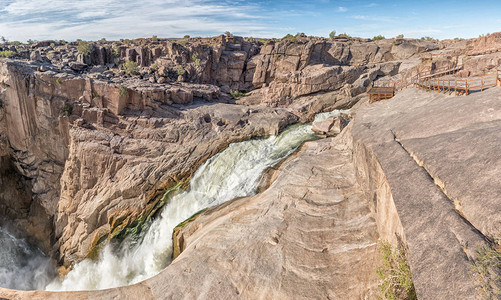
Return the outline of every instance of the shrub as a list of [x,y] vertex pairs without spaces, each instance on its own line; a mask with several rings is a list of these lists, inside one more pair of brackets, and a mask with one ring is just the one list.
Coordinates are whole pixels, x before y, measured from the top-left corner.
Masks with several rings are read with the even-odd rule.
[[233,99],[238,99],[246,96],[247,94],[244,92],[243,92],[236,90],[235,91],[231,90],[230,89],[230,94]]
[[403,39],[404,37],[404,35],[402,34],[398,35],[395,37],[398,39]]
[[73,111],[73,107],[70,104],[66,103],[65,104],[63,108],[63,113],[65,116],[69,116],[72,115]]
[[288,34],[282,38],[282,40],[286,40],[287,39],[293,42],[294,43],[298,42],[297,38],[291,34]]
[[377,35],[379,36],[374,36],[373,39],[374,41],[381,40],[385,39],[385,37],[381,35]]
[[129,93],[129,92],[128,88],[124,86],[120,86],[119,89],[119,93],[120,97],[127,97]]
[[184,46],[186,46],[188,42],[189,41],[183,40],[179,41],[178,42],[178,43]]
[[189,39],[190,37],[190,35],[184,35],[185,40],[186,39]]
[[336,37],[336,31],[334,30],[329,33],[329,38],[333,39],[334,38]]
[[14,41],[9,43],[12,45],[18,46],[22,44],[20,41]]
[[196,52],[192,54],[192,59],[194,62],[196,66],[200,66],[201,65],[201,61],[198,57],[198,52],[197,54]]
[[127,61],[122,65],[122,69],[126,72],[126,74],[131,76],[134,75],[138,74],[139,70],[138,65],[136,62],[132,61]]
[[352,37],[346,33],[343,33],[338,36],[343,37],[348,39],[351,39]]
[[34,43],[35,43],[35,41],[31,39],[28,39],[27,42],[28,45],[30,45]]
[[185,69],[181,67],[176,70],[178,76],[181,76],[185,74],[187,72],[184,70]]
[[0,51],[0,57],[6,58],[10,58],[15,56],[17,53],[14,51],[8,50],[4,50],[6,51]]
[[431,37],[427,36],[423,36],[425,37],[421,37],[421,40],[430,41],[434,41],[435,39]]
[[223,34],[226,35],[228,37],[232,37],[233,35],[231,32],[227,31]]
[[83,41],[79,40],[81,41],[78,41],[77,49],[78,53],[83,55],[85,56],[90,54],[92,47],[90,43]]
[[477,252],[477,256],[473,263],[473,269],[481,288],[482,298],[487,299],[499,299],[501,295],[501,253],[488,246],[482,246]]
[[396,300],[397,299],[417,299],[415,288],[413,284],[411,271],[407,261],[405,248],[401,245],[394,250],[388,242],[380,241],[380,247],[383,260],[383,265],[377,268],[376,271],[377,275],[381,281],[379,288],[381,296],[384,299]]

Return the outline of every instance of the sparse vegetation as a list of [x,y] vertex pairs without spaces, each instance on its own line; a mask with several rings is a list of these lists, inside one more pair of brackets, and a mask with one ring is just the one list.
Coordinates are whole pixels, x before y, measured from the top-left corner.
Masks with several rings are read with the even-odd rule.
[[78,42],[77,49],[78,53],[83,55],[86,56],[90,54],[92,47],[93,46],[89,43],[81,40],[79,41]]
[[334,39],[336,36],[336,31],[334,30],[330,32],[329,37],[330,39]]
[[435,41],[435,39],[431,37],[427,36],[423,36],[425,37],[421,37],[421,40],[430,41]]
[[65,103],[62,111],[65,116],[69,116],[72,115],[73,111],[73,107],[70,104],[66,103]]
[[404,37],[404,35],[402,34],[400,34],[396,36],[396,39],[403,39]]
[[60,85],[62,83],[61,78],[57,78],[56,81],[56,83]]
[[199,57],[198,59],[198,52],[197,54],[196,52],[192,54],[192,59],[194,62],[196,66],[200,66],[201,65],[201,61]]
[[181,67],[176,70],[178,76],[182,76],[187,72],[184,70],[185,69]]
[[237,90],[233,91],[235,90],[230,90],[230,94],[233,99],[239,99],[246,96],[248,95],[244,92],[242,92]]
[[1,36],[0,39],[1,40],[3,44],[7,44],[8,43],[8,39],[3,36]]
[[186,39],[189,39],[190,37],[190,35],[184,35],[185,40]]
[[282,38],[282,40],[286,40],[287,39],[294,43],[297,43],[298,41],[295,35],[294,37],[292,34],[288,34]]
[[379,36],[374,36],[372,39],[372,40],[377,41],[377,40],[381,40],[385,39],[385,37],[381,35],[377,35]]
[[22,44],[20,41],[14,41],[10,42],[11,45],[18,46]]
[[120,97],[127,97],[129,93],[129,92],[128,88],[124,86],[120,86],[119,89],[119,93]]
[[101,96],[95,91],[93,91],[92,93],[92,97],[93,99],[97,99]]
[[184,46],[186,46],[188,42],[189,41],[183,40],[179,41],[178,42],[178,43]]
[[351,39],[352,37],[346,33],[343,33],[338,36],[343,37],[348,39]]
[[136,62],[132,61],[127,61],[122,65],[122,69],[126,72],[126,74],[130,76],[137,75],[139,71],[138,65]]
[[6,51],[0,51],[0,57],[6,58],[10,58],[15,56],[17,52],[9,50],[4,50]]
[[400,244],[396,249],[392,249],[392,246],[387,242],[383,241],[379,244],[383,260],[383,264],[376,271],[377,274],[381,282],[379,286],[380,296],[383,299],[393,300],[402,299],[408,299],[410,300],[417,299],[415,288],[413,284],[411,271],[407,261],[405,248]]
[[55,43],[51,43],[50,46],[51,48],[55,48],[56,44],[55,46]]
[[27,42],[28,45],[30,45],[34,43],[35,43],[35,41],[31,39],[28,39]]
[[232,37],[233,35],[231,32],[227,31],[223,34],[228,37]]
[[150,68],[155,71],[158,70],[159,66],[159,64],[157,63],[155,63],[151,65]]
[[500,299],[501,295],[501,253],[488,246],[484,246],[477,251],[477,257],[473,263],[473,269],[481,288],[482,298],[485,299]]

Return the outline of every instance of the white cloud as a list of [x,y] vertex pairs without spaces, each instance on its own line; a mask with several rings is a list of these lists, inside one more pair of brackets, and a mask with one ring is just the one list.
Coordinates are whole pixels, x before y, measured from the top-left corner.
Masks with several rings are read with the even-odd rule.
[[73,40],[77,38],[92,40],[99,39],[103,37],[110,39],[144,37],[155,35],[162,37],[175,37],[187,34],[199,33],[209,35],[219,34],[228,31],[243,35],[259,35],[265,37],[271,34],[272,29],[257,21],[263,18],[256,13],[256,6],[252,5],[204,0],[145,0],[141,1],[131,0],[81,0],[77,1],[61,0],[11,0],[9,4],[0,5],[0,33],[11,40],[44,39],[62,39]]
[[339,6],[338,8],[338,12],[346,12],[349,10],[345,7]]

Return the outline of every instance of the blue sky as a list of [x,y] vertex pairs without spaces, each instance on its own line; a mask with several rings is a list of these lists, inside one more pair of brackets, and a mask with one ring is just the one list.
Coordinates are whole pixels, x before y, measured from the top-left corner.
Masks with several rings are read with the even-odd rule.
[[81,0],[76,1],[62,0],[0,0],[0,35],[12,40],[24,41],[30,38],[35,40],[52,39],[74,40],[78,38],[92,40],[103,38],[112,39],[146,37],[179,37],[188,34],[192,36],[212,36],[228,31],[238,35],[260,37],[281,37],[288,33],[304,32],[308,35],[327,36],[333,29],[340,33],[345,32],[353,36],[370,37],[381,34],[387,37],[392,37],[402,33],[406,37],[418,38],[424,36],[430,36],[441,39],[458,37],[471,38],[482,34],[501,31],[501,1],[395,1],[364,1],[334,0],[286,1],[278,0],[236,1],[220,0]]

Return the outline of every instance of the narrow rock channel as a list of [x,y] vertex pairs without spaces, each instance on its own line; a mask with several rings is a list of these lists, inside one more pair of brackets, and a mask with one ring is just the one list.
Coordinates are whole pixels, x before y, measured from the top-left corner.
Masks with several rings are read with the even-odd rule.
[[[148,223],[148,229],[138,236],[130,236],[120,243],[109,243],[102,250],[97,260],[86,259],[75,266],[71,272],[62,280],[56,279],[46,286],[48,275],[40,278],[25,278],[30,281],[35,281],[34,287],[38,289],[55,290],[87,290],[111,288],[136,283],[155,275],[168,265],[171,261],[172,253],[172,234],[174,227],[196,213],[206,208],[215,206],[235,198],[250,196],[256,193],[264,170],[275,165],[295,151],[304,142],[316,138],[309,124],[305,125],[293,125],[279,135],[264,139],[251,140],[232,144],[225,150],[210,159],[200,167],[191,179],[189,188],[174,195],[169,199],[159,217]],[[336,111],[317,115],[316,120],[321,120],[334,115],[338,115],[340,111]],[[19,286],[7,286],[16,288]]]

